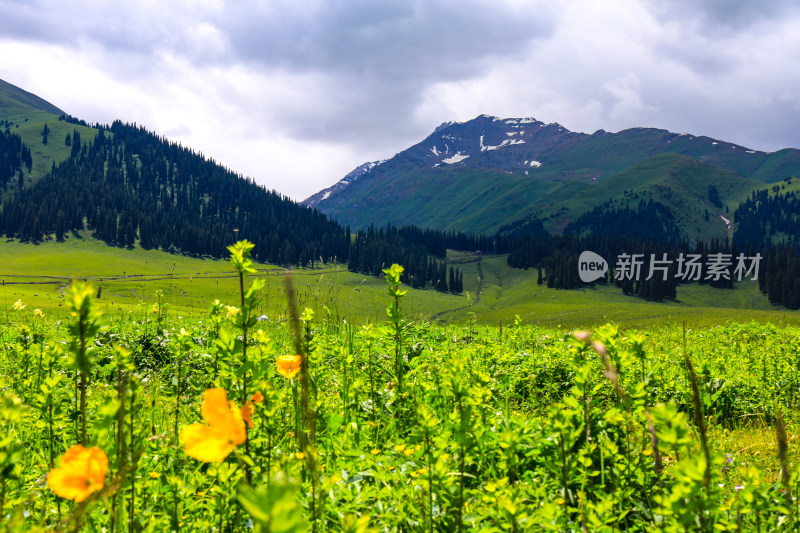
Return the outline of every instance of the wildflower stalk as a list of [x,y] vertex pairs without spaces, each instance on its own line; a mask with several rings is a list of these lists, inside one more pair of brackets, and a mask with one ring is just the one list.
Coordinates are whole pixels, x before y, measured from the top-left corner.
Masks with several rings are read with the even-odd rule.
[[706,489],[709,488],[711,477],[711,462],[710,449],[708,444],[707,429],[702,411],[702,404],[697,377],[693,366],[687,354],[683,354],[686,363],[689,375],[692,392],[692,396],[695,422],[699,430],[702,449],[705,457],[706,462],[703,480],[703,484]]
[[791,483],[791,475],[787,459],[788,445],[788,441],[785,429],[785,425],[780,411],[776,411],[776,438],[778,446],[778,455],[781,466],[781,482],[783,486],[786,499],[787,508],[791,514],[793,508],[793,503]]
[[[120,403],[117,412],[117,433],[116,437],[117,441],[117,447],[116,462],[118,469],[126,453],[126,442],[124,433],[125,413],[125,388],[122,376],[122,365],[119,359],[117,361],[117,396]],[[113,533],[117,524],[118,518],[118,493],[114,493],[112,500],[111,527],[111,533]]]
[[174,424],[173,441],[176,446],[178,444],[179,430],[178,430],[181,399],[181,381],[182,377],[181,373],[182,369],[182,362],[183,358],[179,355],[177,365],[176,394],[176,402],[174,412]]
[[[247,240],[242,240],[227,248],[231,252],[230,260],[239,277],[240,300],[240,314],[237,318],[236,326],[241,330],[242,338],[242,357],[240,366],[241,376],[241,405],[246,405],[248,401],[248,374],[249,370],[247,349],[248,345],[248,331],[255,323],[254,311],[257,307],[258,299],[257,295],[264,288],[265,280],[257,279],[251,283],[249,288],[245,292],[244,279],[247,274],[253,274],[257,273],[250,255],[255,245]],[[251,480],[251,472],[249,464],[245,464],[245,476],[248,484]],[[244,442],[245,454],[249,457],[249,439]]]
[[[44,337],[44,333],[41,333],[41,336],[39,344],[40,348],[37,369],[37,376],[36,389],[38,390],[41,384],[41,378],[43,370],[44,344],[45,345]],[[34,312],[34,319],[38,318],[43,319],[44,315],[40,309],[36,309]],[[38,328],[34,325],[33,333],[32,337],[35,342],[37,335],[36,331]]]
[[433,516],[433,467],[434,463],[432,453],[433,451],[431,446],[433,432],[436,431],[440,421],[433,411],[423,404],[419,404],[416,408],[417,414],[417,423],[421,428],[422,435],[424,446],[424,452],[428,462],[428,480],[427,509],[422,506],[424,524],[426,511],[428,516],[429,530],[431,533],[434,531]]
[[375,339],[371,324],[363,327],[365,334],[367,346],[367,363],[369,371],[370,397],[371,402],[370,417],[370,421],[373,432],[373,445],[378,446],[378,436],[379,430],[377,416],[378,405],[375,388],[375,366],[376,362],[373,359],[373,344]]
[[[299,432],[299,448],[304,457],[306,469],[311,478],[311,487],[312,491],[310,504],[312,519],[312,532],[317,533],[317,519],[316,496],[317,475],[315,441],[315,430],[316,414],[311,406],[310,397],[310,366],[309,361],[311,349],[311,320],[313,316],[313,310],[306,308],[301,319],[298,311],[295,299],[295,293],[291,276],[287,275],[285,279],[286,294],[288,302],[290,321],[293,333],[295,352],[300,355],[301,359],[300,373],[299,377],[301,390],[300,397],[300,410],[303,421],[303,427]],[[301,332],[300,323],[302,319],[305,325],[305,333]]]
[[304,351],[305,355],[301,360],[301,406],[304,416],[304,427],[301,433],[301,446],[311,480],[311,500],[312,532],[317,533],[317,485],[318,481],[316,447],[316,413],[312,405],[312,400],[310,396],[310,356],[312,349],[311,321],[313,317],[313,311],[306,307],[301,318],[304,323]]
[[79,385],[80,405],[79,410],[81,421],[80,441],[84,446],[86,443],[86,390],[90,363],[87,353],[87,341],[101,330],[101,325],[99,321],[100,313],[94,309],[92,300],[93,288],[87,284],[73,281],[68,294],[67,303],[76,321],[70,324],[70,330],[73,336],[70,348],[73,354],[76,371],[76,382],[79,376],[80,381]]
[[[53,417],[53,391],[48,382],[48,393],[47,397],[48,411],[49,450],[49,470],[54,469],[54,440]],[[54,356],[51,355],[49,363],[48,377],[51,381],[53,376]]]
[[392,299],[391,305],[387,307],[386,311],[392,330],[392,338],[395,344],[394,365],[394,371],[397,382],[397,405],[395,412],[401,421],[403,417],[404,385],[404,364],[402,350],[403,317],[400,307],[400,298],[405,295],[408,291],[400,289],[401,282],[400,278],[404,270],[402,266],[394,264],[389,268],[383,270],[388,287],[388,293]]
[[[86,445],[86,389],[87,375],[85,367],[81,367],[80,374],[80,405],[81,427],[81,444]],[[82,320],[79,322],[80,332],[80,360],[84,360],[86,357],[86,336],[85,325]]]
[[[131,472],[131,485],[129,507],[129,525],[128,532],[135,531],[134,527],[135,509],[136,477],[136,471],[138,467],[138,454],[134,454],[132,458],[130,466]],[[131,387],[130,393],[131,393],[129,413],[129,427],[130,431],[129,436],[129,449],[132,455],[134,451],[134,420],[136,393],[135,387]]]
[[[215,331],[214,340],[217,341],[220,337],[220,324],[223,318],[221,313],[223,306],[218,299],[216,299],[212,304],[210,313],[211,319],[215,327]],[[219,366],[219,361],[220,349],[215,350],[214,365],[213,377],[208,387],[212,389],[212,384],[217,381]]]
[[430,435],[426,434],[425,441],[425,454],[428,460],[428,495],[429,517],[429,529],[430,533],[434,532],[433,521],[433,462]]

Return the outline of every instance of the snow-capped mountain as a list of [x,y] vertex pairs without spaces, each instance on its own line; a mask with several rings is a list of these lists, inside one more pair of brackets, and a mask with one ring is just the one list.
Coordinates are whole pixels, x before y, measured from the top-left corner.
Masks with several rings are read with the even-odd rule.
[[326,200],[333,194],[337,193],[369,172],[377,166],[385,162],[386,160],[364,163],[356,168],[335,184],[313,195],[305,200],[303,204],[309,207],[316,207],[322,201]]
[[[545,218],[555,231],[587,209],[625,197],[627,202],[638,201],[637,185],[647,182],[647,197],[674,203],[676,211],[682,209],[680,202],[687,202],[686,208],[698,209],[693,194],[705,202],[709,184],[705,178],[714,174],[721,195],[734,195],[765,182],[769,183],[800,174],[800,151],[791,148],[768,154],[715,139],[652,128],[634,128],[614,133],[599,130],[591,134],[573,132],[556,123],[546,124],[533,118],[504,118],[482,115],[465,122],[446,122],[436,127],[428,137],[385,161],[362,165],[331,187],[303,201],[357,229],[371,224],[410,224],[441,229],[490,233],[525,216]],[[691,175],[691,184],[654,183]],[[638,182],[629,177],[610,179],[627,171],[635,172]],[[690,217],[705,217],[704,208]]]

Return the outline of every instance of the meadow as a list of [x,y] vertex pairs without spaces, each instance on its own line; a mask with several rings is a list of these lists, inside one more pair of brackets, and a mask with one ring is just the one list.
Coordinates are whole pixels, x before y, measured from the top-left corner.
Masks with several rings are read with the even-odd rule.
[[[399,266],[387,267],[384,279],[347,284],[354,276],[338,270],[285,272],[253,263],[246,241],[231,247],[231,261],[203,261],[204,270],[185,271],[196,260],[141,250],[127,256],[136,266],[85,259],[119,252],[76,240],[72,245],[85,248],[83,260],[68,268],[69,255],[47,254],[49,263],[28,254],[15,276],[77,271],[92,282],[41,279],[45,285],[4,285],[0,364],[0,531],[482,531],[784,531],[798,528],[797,421],[800,338],[793,318],[766,308],[755,313],[761,320],[702,322],[686,314],[636,327],[635,309],[623,326],[606,315],[583,318],[589,329],[576,329],[570,317],[550,314],[553,324],[538,324],[517,315],[492,316],[507,287],[530,281],[500,276],[501,264],[492,258],[481,258],[482,294],[485,315],[472,312],[467,296],[445,301],[402,287]],[[423,318],[467,305],[462,319],[437,324]],[[542,289],[538,308],[529,299],[510,306],[521,310],[545,308],[548,292]],[[566,292],[577,303],[607,289]],[[461,256],[462,264],[479,266],[476,257]],[[354,292],[347,304],[335,294]],[[144,259],[153,270],[136,271]],[[734,309],[720,306],[720,317]]]
[[[781,325],[800,325],[800,314],[772,306],[753,281],[737,282],[735,290],[720,290],[700,285],[681,285],[678,290],[678,301],[652,302],[624,295],[618,288],[600,285],[580,290],[559,290],[536,285],[537,271],[508,268],[505,256],[448,251],[448,261],[464,272],[464,294],[457,295],[409,288],[405,312],[410,319],[421,321],[491,324],[499,326],[519,316],[523,323],[537,326],[583,328],[612,321],[623,327],[649,328],[685,322],[695,327],[756,320]],[[64,243],[49,240],[36,244],[0,240],[0,305],[7,310],[18,298],[57,317],[65,314],[63,292],[73,279],[88,281],[99,291],[96,304],[112,322],[137,316],[140,321],[155,302],[166,303],[171,315],[189,318],[206,316],[209,304],[215,300],[234,301],[239,291],[238,279],[227,261],[136,248],[127,249],[109,245],[92,237],[89,230],[70,234]],[[380,278],[348,272],[346,265],[328,263],[312,268],[297,268],[292,271],[299,306],[313,309],[320,316],[329,313],[354,325],[384,320],[385,284]],[[279,321],[287,318],[284,278],[288,271],[278,266],[255,262],[255,276],[266,280],[259,304],[259,313]]]

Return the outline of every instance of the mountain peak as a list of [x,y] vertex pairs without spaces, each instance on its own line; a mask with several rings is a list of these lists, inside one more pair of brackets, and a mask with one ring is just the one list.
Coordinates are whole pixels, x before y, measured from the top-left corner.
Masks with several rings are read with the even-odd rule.
[[675,207],[675,214],[695,236],[705,229],[717,231],[706,224],[706,209],[713,215],[718,208],[704,200],[705,191],[713,184],[734,210],[736,194],[746,194],[762,185],[800,174],[800,151],[791,149],[771,154],[759,152],[707,137],[675,133],[652,127],[631,128],[614,133],[598,130],[592,134],[571,131],[556,122],[545,123],[534,118],[502,118],[484,114],[464,122],[443,122],[429,136],[376,167],[359,167],[357,182],[348,177],[304,202],[356,228],[377,224],[410,224],[449,230],[492,233],[524,216],[535,215],[546,221],[545,225],[558,232],[592,206],[605,202],[620,206],[651,199]]
[[368,162],[357,167],[338,182],[331,186],[305,199],[301,204],[311,207],[315,207],[321,202],[328,199],[331,195],[340,191],[366,174],[376,167],[384,163],[387,160],[378,160],[380,161]]

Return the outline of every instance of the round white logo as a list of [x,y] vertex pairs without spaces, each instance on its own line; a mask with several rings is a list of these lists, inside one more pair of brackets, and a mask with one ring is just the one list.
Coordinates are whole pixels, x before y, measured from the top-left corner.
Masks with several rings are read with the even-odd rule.
[[601,278],[605,275],[608,270],[608,263],[599,255],[590,251],[583,251],[579,257],[579,276],[582,281],[586,283],[589,283]]

